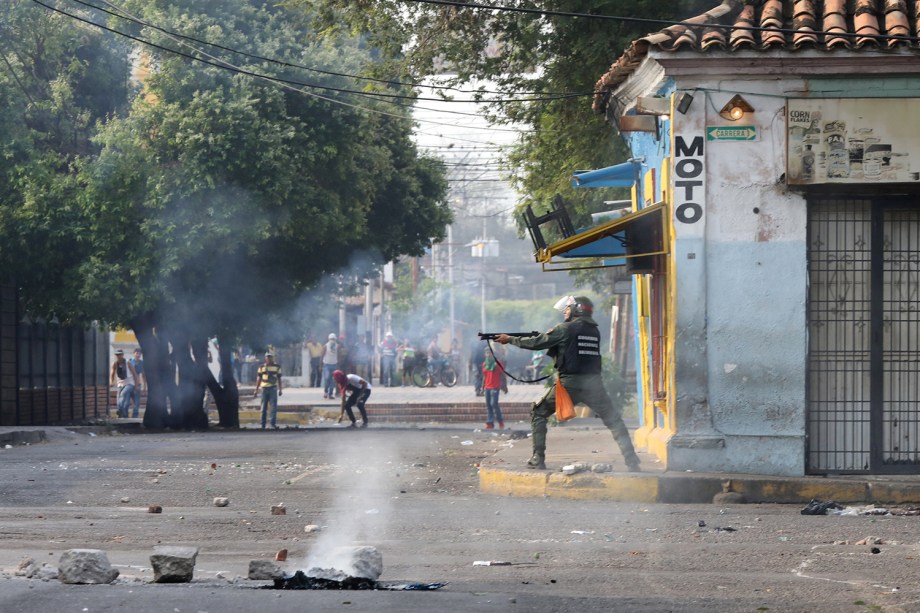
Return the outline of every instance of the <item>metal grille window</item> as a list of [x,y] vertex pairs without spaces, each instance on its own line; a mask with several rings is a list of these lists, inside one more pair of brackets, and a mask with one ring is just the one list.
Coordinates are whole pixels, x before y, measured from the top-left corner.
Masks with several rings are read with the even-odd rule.
[[807,466],[812,473],[920,472],[920,417],[916,408],[920,399],[920,225],[920,210],[912,200],[833,199],[810,202],[808,235],[809,261],[809,304],[808,451]]

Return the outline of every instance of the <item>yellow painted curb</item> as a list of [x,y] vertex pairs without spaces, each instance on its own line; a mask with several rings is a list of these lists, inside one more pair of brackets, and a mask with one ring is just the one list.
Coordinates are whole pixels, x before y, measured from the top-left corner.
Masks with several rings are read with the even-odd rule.
[[485,493],[495,494],[504,496],[509,495],[519,497],[541,497],[545,495],[548,475],[545,471],[515,471],[480,467],[479,475],[480,481],[480,490]]
[[569,476],[558,473],[551,473],[544,471],[526,471],[481,467],[479,472],[480,490],[484,493],[506,496],[523,497],[542,497],[546,496],[582,500],[605,500],[625,502],[655,503],[658,495],[658,480],[656,475],[610,474],[583,473]]
[[866,500],[866,486],[864,482],[855,481],[849,482],[832,480],[816,479],[809,481],[802,479],[781,480],[757,479],[732,479],[732,485],[734,490],[754,500],[787,501],[807,501],[813,499],[851,502]]
[[559,473],[549,474],[546,490],[546,496],[585,500],[605,500],[621,502],[655,503],[658,496],[658,478],[654,475],[581,473],[573,475],[566,475]]

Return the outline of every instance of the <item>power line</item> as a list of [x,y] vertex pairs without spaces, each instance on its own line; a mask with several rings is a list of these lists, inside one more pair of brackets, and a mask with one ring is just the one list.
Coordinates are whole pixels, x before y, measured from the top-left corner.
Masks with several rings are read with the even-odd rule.
[[[82,0],[69,0],[73,2],[100,11],[117,18],[159,31],[170,36],[205,45],[247,57],[292,68],[296,68],[328,75],[344,77],[401,86],[422,87],[420,84],[373,78],[313,68],[290,62],[253,54],[172,31],[152,23],[130,15],[120,7],[107,0],[101,0],[107,5],[125,14],[118,13]],[[595,92],[577,92],[542,95],[536,97],[505,100],[488,100],[478,101],[456,100],[375,92],[368,92],[336,88],[306,83],[298,83],[306,86],[371,96],[398,98],[417,100],[445,102],[458,102],[480,104],[500,104],[516,102],[545,101],[559,100],[568,98],[593,96]],[[495,93],[508,96],[508,92],[478,92],[474,90],[461,90],[457,88],[424,86],[433,89],[455,90],[465,93]]]
[[[102,30],[110,32],[156,49],[221,69],[273,83],[297,93],[364,112],[410,121],[410,117],[382,111],[332,98],[319,94],[294,87],[292,85],[302,85],[306,87],[317,87],[325,89],[336,89],[304,84],[299,82],[261,74],[241,68],[219,58],[213,58],[217,61],[211,61],[172,49],[132,35],[94,22],[90,20],[47,4],[39,0],[31,0],[36,4],[54,12]],[[434,125],[454,126],[457,124],[418,119],[412,121]],[[506,131],[500,128],[471,126],[467,129],[497,130]],[[195,49],[199,53],[209,57],[213,57],[205,52]],[[358,96],[368,94],[357,92]],[[506,130],[517,132],[517,130]]]

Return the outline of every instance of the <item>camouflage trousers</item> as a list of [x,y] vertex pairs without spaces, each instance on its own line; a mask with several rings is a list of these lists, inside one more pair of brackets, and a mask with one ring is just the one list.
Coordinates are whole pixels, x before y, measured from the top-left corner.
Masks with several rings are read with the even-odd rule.
[[[563,385],[569,393],[574,404],[583,403],[596,413],[611,432],[614,439],[618,445],[627,465],[631,467],[638,466],[639,462],[631,439],[622,417],[622,412],[614,408],[612,401],[604,386],[600,375],[563,375],[562,380]],[[534,454],[544,458],[546,446],[547,424],[549,417],[555,414],[555,385],[551,385],[543,397],[533,404],[531,414],[532,439]]]

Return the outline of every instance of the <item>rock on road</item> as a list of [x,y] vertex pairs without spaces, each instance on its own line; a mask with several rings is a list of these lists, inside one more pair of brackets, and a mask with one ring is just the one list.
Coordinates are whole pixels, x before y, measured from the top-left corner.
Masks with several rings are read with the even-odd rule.
[[[478,491],[477,463],[506,444],[529,445],[529,441],[462,428],[392,428],[353,431],[322,429],[88,436],[56,428],[48,443],[0,449],[0,610],[5,612],[78,611],[299,611],[308,610],[393,611],[463,610],[474,611],[920,611],[920,588],[915,579],[920,552],[920,518],[897,516],[803,516],[791,505],[656,505],[486,496]],[[262,590],[267,583],[246,580],[249,560],[273,560],[277,550],[288,549],[287,562],[278,562],[288,573],[322,559],[328,548],[341,545],[373,545],[383,554],[384,582],[448,582],[444,588],[430,592],[317,592]],[[14,569],[23,558],[56,565],[63,551],[73,548],[103,549],[121,576],[111,585],[66,585],[14,576]],[[200,547],[194,579],[190,584],[153,585],[149,558],[157,544]],[[857,543],[869,535],[881,540],[874,548]],[[162,514],[147,513],[148,505],[161,505]],[[271,507],[282,505],[286,514],[272,516]],[[510,562],[506,565],[476,566],[476,562]],[[214,506],[217,497],[227,497],[227,507]]]

